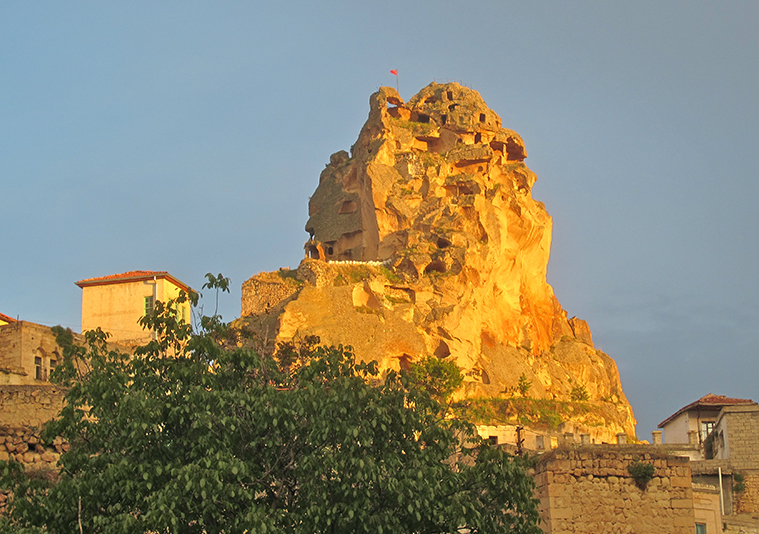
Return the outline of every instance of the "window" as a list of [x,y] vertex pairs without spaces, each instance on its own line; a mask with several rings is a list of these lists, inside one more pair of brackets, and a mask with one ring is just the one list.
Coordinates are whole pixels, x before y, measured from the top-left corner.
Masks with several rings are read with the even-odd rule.
[[494,436],[490,435],[492,436],[488,436],[488,440],[491,446],[492,444],[493,446],[498,445],[498,436]]
[[705,534],[707,533],[706,524],[700,523],[696,523],[696,534]]
[[38,380],[44,380],[44,378],[42,366],[42,358],[40,357],[35,357],[34,361],[35,363],[35,379]]
[[704,440],[707,438],[710,433],[714,430],[715,422],[711,421],[713,422],[702,422],[701,425],[701,439]]
[[147,296],[145,297],[144,298],[144,315],[147,315],[146,316],[153,310],[154,306],[154,297],[152,296]]

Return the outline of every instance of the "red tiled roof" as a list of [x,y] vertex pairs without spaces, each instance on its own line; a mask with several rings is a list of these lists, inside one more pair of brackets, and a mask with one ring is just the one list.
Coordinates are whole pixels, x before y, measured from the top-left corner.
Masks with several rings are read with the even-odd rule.
[[11,317],[4,314],[0,313],[0,320],[1,320],[8,323],[12,323],[17,322],[17,320]]
[[695,401],[685,406],[659,424],[658,427],[661,428],[679,415],[685,412],[701,406],[716,408],[719,407],[734,405],[756,404],[753,400],[749,399],[732,398],[721,395],[715,395],[710,393]]
[[131,281],[138,281],[154,279],[154,278],[167,279],[182,289],[189,290],[188,286],[171,275],[166,271],[145,271],[139,270],[137,271],[132,271],[100,277],[86,279],[76,282],[76,285],[80,287],[101,285]]

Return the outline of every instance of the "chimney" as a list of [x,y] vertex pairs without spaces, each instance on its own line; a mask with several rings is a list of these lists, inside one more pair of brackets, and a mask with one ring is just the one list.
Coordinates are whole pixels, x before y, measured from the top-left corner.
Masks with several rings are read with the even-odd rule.
[[652,431],[652,443],[655,445],[660,445],[663,443],[662,440],[662,431]]
[[627,444],[627,437],[626,433],[618,433],[617,435],[616,433],[617,443],[618,445]]

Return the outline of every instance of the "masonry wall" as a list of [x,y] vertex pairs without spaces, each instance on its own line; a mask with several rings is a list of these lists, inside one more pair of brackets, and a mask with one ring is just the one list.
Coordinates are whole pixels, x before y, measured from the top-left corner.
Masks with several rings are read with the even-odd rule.
[[719,489],[709,485],[698,484],[694,483],[692,488],[693,490],[693,497],[695,522],[705,525],[707,533],[715,534],[719,534],[723,532],[722,525]]
[[21,428],[41,428],[43,424],[59,414],[64,404],[65,389],[48,384],[35,386],[23,386],[6,385],[0,386],[0,427]]
[[[591,533],[598,534],[628,532],[654,534],[692,534],[695,528],[694,505],[690,466],[687,458],[669,456],[648,446],[632,445],[628,446],[592,445],[583,447],[559,448],[543,455],[539,461],[535,478],[543,531],[553,534],[576,533]],[[655,466],[655,476],[644,489],[639,488],[626,468],[636,460],[651,463]]]
[[733,406],[724,408],[721,414],[719,428],[728,435],[719,434],[724,441],[724,452],[728,455],[733,475],[738,473],[744,476],[745,491],[733,493],[733,513],[739,514],[743,513],[754,514],[759,513],[759,406],[755,405]]
[[754,514],[759,513],[759,472],[755,470],[748,472],[743,472],[744,480],[745,490],[741,492],[733,492],[733,513],[743,513]]

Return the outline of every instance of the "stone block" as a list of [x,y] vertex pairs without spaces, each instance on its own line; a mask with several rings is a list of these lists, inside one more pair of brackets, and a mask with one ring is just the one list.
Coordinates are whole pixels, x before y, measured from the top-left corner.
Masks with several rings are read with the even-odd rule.
[[690,477],[675,476],[670,479],[671,487],[691,487],[691,481]]
[[673,526],[678,527],[687,527],[695,529],[695,522],[694,518],[691,514],[690,516],[682,516],[673,518]]
[[676,509],[680,508],[691,509],[693,508],[693,501],[688,499],[672,499],[670,502],[672,508]]

